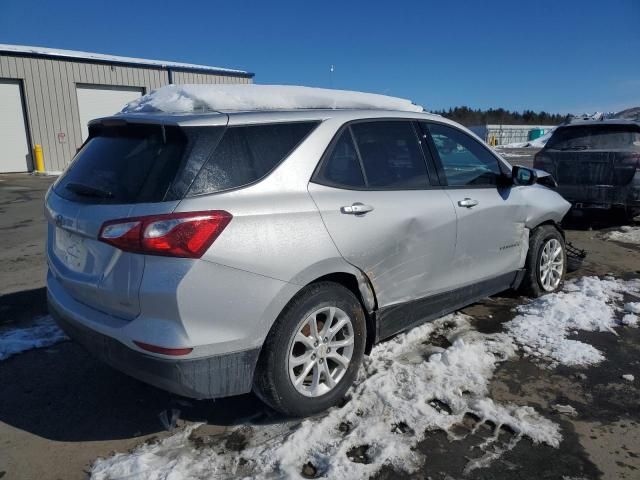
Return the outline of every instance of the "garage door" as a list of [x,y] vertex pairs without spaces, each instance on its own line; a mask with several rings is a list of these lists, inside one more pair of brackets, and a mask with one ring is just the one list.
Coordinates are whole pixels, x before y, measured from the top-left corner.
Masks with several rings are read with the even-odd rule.
[[13,172],[26,172],[29,168],[29,164],[28,160],[29,154],[21,91],[19,83],[14,81],[6,81],[0,80],[0,173]]
[[144,92],[140,88],[93,86],[77,86],[77,94],[83,141],[88,137],[88,122],[93,119],[108,116],[118,112],[122,109],[124,105],[140,96]]

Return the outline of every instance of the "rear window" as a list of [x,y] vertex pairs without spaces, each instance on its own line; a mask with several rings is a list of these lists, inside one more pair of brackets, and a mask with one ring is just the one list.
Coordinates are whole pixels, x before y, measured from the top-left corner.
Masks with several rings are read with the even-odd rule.
[[56,192],[61,196],[68,199],[88,203],[130,203],[162,201],[178,170],[187,145],[187,139],[183,132],[177,127],[123,125],[106,127],[102,126],[93,127],[89,139],[79,152],[70,166],[54,187]]
[[157,202],[182,199],[186,196],[213,193],[250,184],[264,177],[294,149],[317,124],[317,122],[302,122],[239,127],[180,127],[156,125],[93,126],[88,140],[54,188],[57,194],[70,200],[86,203],[111,203],[115,204]]
[[595,149],[606,150],[624,149],[631,148],[640,149],[640,129],[633,125],[610,125],[603,124],[597,125],[574,126],[557,128],[547,143],[547,148],[559,150],[591,150]]
[[318,122],[299,122],[295,123],[267,124],[262,125],[231,127],[227,128],[217,147],[204,164],[188,192],[187,196],[192,196],[213,193],[247,185],[261,179],[274,169],[311,132]]

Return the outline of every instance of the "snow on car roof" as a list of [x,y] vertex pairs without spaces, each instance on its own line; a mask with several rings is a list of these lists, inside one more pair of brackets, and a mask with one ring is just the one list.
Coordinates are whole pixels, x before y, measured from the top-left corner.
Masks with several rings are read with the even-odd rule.
[[253,78],[253,74],[245,71],[212,66],[185,63],[169,61],[145,59],[87,52],[32,46],[0,44],[0,52],[7,53],[13,53],[76,59],[91,60],[103,62],[144,65],[179,69],[209,71],[223,73],[236,74]]
[[423,107],[413,104],[410,100],[382,95],[352,91],[315,88],[299,86],[240,84],[188,85],[169,85],[156,90],[126,105],[121,113],[147,113],[154,112],[177,113],[194,113],[210,111],[252,111],[314,109],[373,109],[418,112],[424,112]]

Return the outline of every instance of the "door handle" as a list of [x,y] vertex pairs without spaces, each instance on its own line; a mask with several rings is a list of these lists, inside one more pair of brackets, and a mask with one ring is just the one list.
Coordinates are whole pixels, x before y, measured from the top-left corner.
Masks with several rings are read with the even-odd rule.
[[359,215],[363,215],[374,210],[373,206],[363,204],[359,202],[356,202],[349,206],[344,206],[340,208],[341,213],[346,214]]
[[462,200],[458,201],[458,205],[462,207],[471,208],[479,204],[480,203],[476,200],[469,198],[465,198]]

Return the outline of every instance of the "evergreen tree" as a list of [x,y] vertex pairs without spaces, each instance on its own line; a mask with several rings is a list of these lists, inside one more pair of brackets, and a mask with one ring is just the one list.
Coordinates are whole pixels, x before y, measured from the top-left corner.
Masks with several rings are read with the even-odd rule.
[[565,120],[565,116],[560,114],[553,114],[543,111],[537,112],[527,109],[522,112],[506,110],[502,108],[490,108],[486,110],[478,109],[473,109],[467,106],[460,106],[433,112],[467,126],[474,126],[488,124],[523,125],[556,125],[561,123]]

